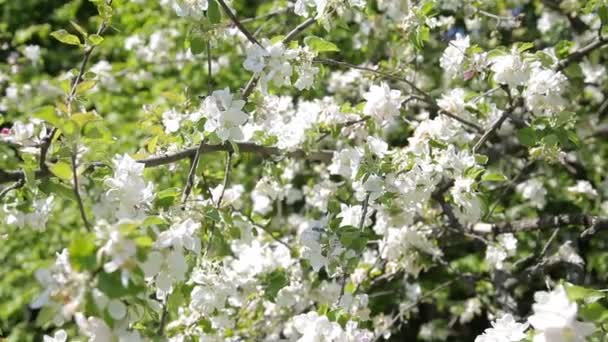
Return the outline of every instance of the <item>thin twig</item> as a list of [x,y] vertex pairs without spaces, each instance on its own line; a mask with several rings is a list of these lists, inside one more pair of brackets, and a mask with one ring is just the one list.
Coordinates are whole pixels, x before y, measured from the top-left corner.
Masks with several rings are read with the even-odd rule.
[[402,82],[406,84],[422,97],[410,98],[421,100],[425,102],[432,107],[432,109],[440,114],[442,114],[454,119],[474,129],[479,132],[483,132],[483,128],[476,124],[440,108],[432,97],[426,92],[419,88],[412,82],[406,79],[393,74],[366,67],[353,64],[346,62],[325,58],[316,57],[313,62],[329,65],[339,66],[364,71],[369,72],[380,76],[383,78],[399,82]]
[[283,38],[283,44],[286,44],[290,42],[294,39],[301,33],[311,26],[316,22],[316,20],[313,16],[297,26],[291,31]]
[[472,149],[472,152],[475,153],[478,151],[494,132],[498,130],[502,125],[505,120],[510,116],[511,112],[511,110],[507,110],[502,113],[502,114],[491,126],[480,138],[477,142]]
[[198,166],[199,161],[202,147],[204,146],[204,137],[203,137],[196,152],[196,153],[192,159],[191,165],[188,176],[186,184],[182,194],[182,205],[186,205],[185,204],[188,198],[194,185],[194,181],[196,170]]
[[221,191],[216,204],[216,208],[219,209],[221,205],[221,203],[223,199],[226,188],[228,185],[230,177],[231,169],[232,156],[233,152],[227,152],[225,169],[223,182]]
[[359,224],[359,230],[363,230],[368,209],[370,196],[371,196],[371,192],[368,192],[363,202],[362,206],[362,213]]
[[457,276],[457,278],[450,280],[436,287],[432,290],[424,294],[417,298],[414,302],[400,310],[393,318],[386,329],[378,332],[374,337],[373,341],[378,341],[386,331],[391,329],[401,318],[403,315],[419,305],[422,301],[434,295],[444,289],[450,286],[455,282],[461,278],[465,276],[465,274]]
[[157,336],[163,336],[164,334],[165,325],[168,313],[168,307],[167,309],[168,304],[167,302],[167,298],[165,298],[165,302],[163,304],[160,322],[159,323],[159,327],[157,331]]
[[[360,123],[365,122],[371,118],[372,117],[367,116],[360,119],[348,121],[338,125],[340,130],[348,127],[356,125]],[[331,134],[331,131],[325,131],[316,141],[317,144]]]
[[79,186],[77,168],[76,155],[78,151],[74,150],[71,156],[72,173],[73,183],[73,190],[79,209],[80,215],[87,230],[90,231],[91,227],[86,217],[85,210],[83,203],[82,198],[79,191]]
[[[240,153],[252,153],[266,158],[282,156],[292,158],[323,162],[330,162],[333,156],[333,151],[329,150],[324,150],[308,152],[302,149],[298,149],[288,152],[275,147],[268,147],[250,143],[236,143]],[[144,164],[146,168],[160,166],[174,163],[188,158],[192,158],[196,153],[199,146],[190,148],[171,154],[167,154],[138,160],[138,162]],[[6,171],[0,169],[0,184],[11,182],[15,182],[21,179],[25,179],[25,175],[22,170]],[[221,151],[234,152],[232,144],[227,143],[216,145],[204,144],[201,149],[201,153],[208,153]],[[53,175],[47,170],[39,169],[34,172],[35,178],[40,179],[46,178]]]
[[595,50],[604,46],[608,44],[608,38],[600,36],[592,42],[579,50],[575,51],[570,54],[556,65],[556,70],[560,71],[566,68],[571,64],[579,61],[587,55]]
[[[286,44],[294,39],[301,33],[309,27],[313,25],[317,21],[313,18],[309,18],[300,24],[291,31],[283,38],[282,43]],[[259,75],[255,74],[250,78],[247,84],[243,90],[241,95],[243,100],[247,100],[253,91],[259,79]]]
[[22,187],[25,183],[25,179],[21,179],[16,182],[6,187],[0,191],[0,201],[5,196],[11,191]]
[[223,0],[217,0],[220,5],[231,20],[234,24],[247,38],[250,42],[257,45],[261,47],[263,47],[257,39],[241,24],[236,16]]

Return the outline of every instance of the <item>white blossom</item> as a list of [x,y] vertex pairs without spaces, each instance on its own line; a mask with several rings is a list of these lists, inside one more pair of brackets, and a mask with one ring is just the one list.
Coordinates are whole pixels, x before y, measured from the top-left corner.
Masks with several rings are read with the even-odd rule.
[[364,114],[368,115],[374,118],[379,124],[384,125],[391,119],[399,115],[400,108],[405,98],[401,95],[401,91],[392,89],[385,83],[383,82],[379,85],[372,85],[367,93],[362,96],[367,100],[367,101],[363,110]]
[[492,327],[485,330],[483,334],[479,335],[475,340],[475,342],[519,342],[527,337],[525,332],[530,324],[524,323],[517,323],[511,314],[505,314],[492,323]]
[[547,191],[540,180],[536,178],[533,178],[521,183],[516,186],[516,191],[521,194],[523,198],[530,201],[531,205],[541,210],[546,204],[546,199]]
[[528,321],[535,330],[533,342],[584,342],[587,336],[591,334],[594,330],[594,325],[591,323],[577,321],[578,306],[575,302],[570,301],[563,286],[559,285],[550,292],[536,292],[534,296],[536,302],[532,306],[534,314],[529,317]]
[[448,47],[444,50],[443,54],[440,59],[440,66],[444,69],[448,76],[454,76],[460,71],[466,56],[466,51],[470,45],[470,40],[468,36],[457,35],[455,39],[449,42]]
[[68,337],[68,336],[65,330],[61,329],[56,331],[55,332],[53,336],[46,335],[45,334],[43,338],[43,342],[66,342]]
[[522,56],[514,49],[513,51],[507,54],[495,57],[491,59],[491,69],[494,74],[494,80],[498,83],[507,85],[512,88],[526,83],[530,76],[530,72],[531,72],[529,63],[523,60]]
[[595,190],[590,182],[586,180],[578,180],[576,184],[572,186],[566,187],[566,191],[573,194],[578,194],[585,195],[591,197],[596,197],[598,194],[596,190]]
[[201,117],[205,117],[207,120],[204,127],[206,132],[215,132],[222,141],[238,141],[243,139],[242,125],[247,121],[248,115],[242,111],[246,101],[234,99],[229,88],[214,91],[211,96],[205,98],[201,107],[197,113],[191,114],[190,120],[196,122]]
[[23,49],[23,53],[26,58],[30,60],[33,64],[37,64],[40,60],[41,54],[40,47],[37,45],[28,45]]

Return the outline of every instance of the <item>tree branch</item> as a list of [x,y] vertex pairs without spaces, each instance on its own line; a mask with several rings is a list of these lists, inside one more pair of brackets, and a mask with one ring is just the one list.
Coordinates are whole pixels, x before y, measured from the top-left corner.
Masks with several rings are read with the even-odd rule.
[[[309,18],[300,24],[291,31],[283,38],[282,43],[286,44],[294,39],[301,33],[309,27],[313,25],[317,21],[313,18]],[[250,79],[242,92],[242,96],[243,100],[247,100],[247,99],[251,94],[256,86],[260,76],[254,74]]]
[[11,191],[17,189],[21,187],[25,184],[25,180],[24,179],[20,179],[14,183],[4,188],[0,191],[0,200],[5,196]]
[[216,204],[216,208],[219,209],[225,193],[226,188],[228,185],[230,178],[231,169],[232,157],[232,152],[228,151],[230,152],[227,152],[225,169],[223,182],[221,191]]
[[592,42],[584,47],[578,50],[573,52],[564,59],[559,62],[556,67],[556,71],[560,71],[566,68],[571,64],[579,61],[587,55],[595,50],[600,48],[608,44],[608,38],[602,37],[600,36]]
[[76,154],[76,150],[73,150],[71,157],[72,172],[73,182],[73,190],[79,209],[80,215],[87,230],[90,231],[91,229],[90,223],[87,220],[82,198],[79,191],[79,186],[77,170]]
[[[304,159],[312,161],[326,162],[330,162],[333,157],[333,151],[328,150],[324,150],[309,152],[299,149],[292,151],[284,151],[276,147],[268,147],[250,143],[237,143],[239,152],[252,153],[259,155],[266,158],[282,156],[292,158]],[[232,145],[227,143],[217,145],[203,144],[201,146],[193,147],[175,153],[152,157],[145,159],[137,160],[142,163],[147,167],[155,167],[174,163],[187,158],[193,158],[200,147],[201,153],[206,153],[222,151],[230,152],[234,152]],[[16,182],[25,178],[24,172],[20,170],[12,171],[8,171],[0,170],[0,184],[11,182]],[[49,170],[35,170],[35,178],[40,179],[52,176]]]
[[583,238],[593,234],[600,230],[608,230],[608,218],[582,214],[563,214],[561,215],[546,215],[534,218],[528,218],[515,221],[509,221],[494,223],[482,228],[478,228],[474,233],[483,234],[492,234],[513,233],[540,230],[547,230],[565,226],[574,225],[590,227],[581,234]]
[[507,110],[502,113],[502,114],[491,126],[480,138],[477,142],[472,149],[472,152],[475,153],[478,151],[494,132],[498,130],[506,119],[510,116],[511,112],[511,110]]
[[404,78],[392,74],[367,67],[355,65],[350,63],[331,59],[316,57],[313,62],[328,65],[338,66],[369,72],[375,74],[383,78],[407,84],[411,88],[421,96],[416,98],[410,98],[421,100],[427,103],[436,112],[447,116],[457,121],[474,129],[478,132],[482,132],[484,131],[482,127],[474,123],[460,117],[454,114],[444,110],[439,107],[434,99],[426,92],[417,87],[414,83]]
[[220,5],[224,11],[228,16],[234,24],[247,38],[250,42],[259,46],[262,47],[262,46],[259,42],[241,23],[232,11],[226,4],[223,0],[217,0]]

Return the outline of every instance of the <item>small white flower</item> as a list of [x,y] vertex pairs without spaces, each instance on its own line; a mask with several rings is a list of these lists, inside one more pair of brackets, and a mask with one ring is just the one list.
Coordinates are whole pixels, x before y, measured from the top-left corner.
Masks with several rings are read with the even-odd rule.
[[[359,227],[360,222],[363,214],[363,207],[360,205],[355,205],[351,206],[349,205],[341,204],[341,212],[336,216],[341,219],[341,226],[348,226]],[[366,226],[371,224],[371,213],[368,209],[363,225]]]
[[[236,141],[243,139],[243,133],[241,127],[248,120],[248,115],[242,111],[246,101],[233,99],[233,95],[227,87],[226,89],[214,91],[211,96],[206,97],[201,107],[201,116],[206,117],[205,128],[206,132],[215,132],[219,138],[223,141],[231,140]],[[197,121],[195,117],[191,117],[191,121]]]
[[507,85],[512,88],[526,83],[530,75],[530,67],[528,63],[524,61],[515,48],[511,53],[493,58],[491,61],[491,69],[494,73],[494,80],[498,83]]
[[389,120],[399,115],[400,108],[405,98],[401,95],[401,91],[392,89],[385,83],[383,82],[379,85],[372,85],[367,93],[363,95],[367,102],[363,110],[364,114],[371,116],[379,123],[382,125],[386,124]]
[[475,342],[517,342],[526,338],[526,331],[529,325],[526,323],[517,323],[511,314],[506,314],[492,323],[492,327],[485,330],[483,334],[478,336],[475,340]]
[[178,16],[183,17],[204,17],[204,11],[206,11],[208,7],[208,0],[169,0],[170,5],[174,10]]
[[539,179],[533,178],[517,185],[516,190],[524,199],[529,200],[534,207],[541,209],[546,205],[546,199],[547,191]]
[[171,110],[165,111],[162,115],[162,122],[165,127],[165,133],[169,134],[172,133],[177,132],[180,128],[181,123],[184,118],[182,114],[172,109]]
[[44,334],[43,341],[44,342],[66,342],[68,336],[65,330],[61,329],[55,332],[53,336],[45,335]]
[[370,149],[376,156],[380,158],[384,157],[388,151],[388,144],[383,140],[379,138],[373,136],[369,136],[367,139],[367,143]]
[[161,248],[166,248],[170,247],[180,249],[184,248],[198,254],[200,250],[200,239],[195,235],[201,226],[200,222],[195,222],[193,219],[189,218],[188,219],[172,225],[169,229],[159,234],[156,243],[156,247]]
[[536,302],[532,307],[534,314],[528,318],[528,321],[536,331],[533,342],[584,342],[589,335],[596,329],[593,323],[580,322],[576,320],[578,308],[576,303],[570,301],[563,286],[559,285],[552,292],[536,292],[534,296]]
[[37,64],[39,62],[41,54],[40,47],[37,45],[28,45],[23,49],[23,53],[26,58],[30,60],[33,64]]
[[465,54],[467,49],[470,45],[470,41],[468,36],[463,37],[462,35],[458,34],[454,40],[450,41],[448,47],[444,51],[443,55],[440,59],[440,66],[444,69],[448,76],[453,76],[459,72],[461,68],[466,56]]
[[590,197],[596,197],[598,194],[596,190],[595,190],[590,182],[585,180],[578,180],[576,184],[567,188],[566,190],[570,193],[575,194],[586,195]]

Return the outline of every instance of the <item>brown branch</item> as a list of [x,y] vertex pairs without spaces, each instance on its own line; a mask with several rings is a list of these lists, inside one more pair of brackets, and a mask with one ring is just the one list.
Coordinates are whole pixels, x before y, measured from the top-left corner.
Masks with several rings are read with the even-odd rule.
[[229,151],[227,152],[225,169],[223,182],[221,191],[216,204],[216,208],[219,209],[225,193],[226,188],[228,185],[230,177],[231,170],[232,156],[233,152]]
[[558,72],[566,68],[571,64],[579,61],[587,55],[595,50],[600,48],[608,44],[608,38],[600,36],[592,42],[587,45],[579,50],[573,52],[557,64],[556,69]]
[[472,153],[476,153],[490,137],[495,131],[499,130],[505,120],[510,116],[511,112],[511,110],[507,110],[502,113],[502,114],[491,126],[480,138],[477,142],[472,149]]
[[[71,114],[71,106],[76,93],[77,87],[81,81],[86,70],[86,67],[95,48],[95,44],[86,48],[84,54],[79,70],[79,72],[76,77],[72,82],[71,88],[66,101],[66,106]],[[47,155],[58,128],[54,127],[49,134],[44,137],[40,145],[40,152],[39,169],[48,172],[48,168],[46,164]],[[100,25],[96,33],[98,35],[102,35],[105,31],[107,27],[107,19],[104,19]],[[112,0],[108,0],[106,4],[110,5],[112,4]]]
[[563,214],[561,215],[546,215],[534,218],[528,218],[515,221],[507,221],[490,224],[489,228],[482,231],[476,231],[477,234],[495,234],[523,232],[553,229],[565,226],[573,225],[590,227],[582,233],[581,237],[585,238],[595,233],[600,230],[608,230],[608,218],[582,214]]
[[220,5],[224,11],[228,16],[234,24],[247,38],[250,42],[259,46],[262,47],[262,46],[258,40],[241,24],[236,16],[223,0],[217,0]]
[[85,211],[83,203],[82,198],[79,191],[79,186],[77,170],[76,154],[76,150],[73,150],[71,157],[72,172],[73,184],[73,190],[79,209],[80,215],[87,230],[90,231],[91,227],[86,217]]
[[200,143],[194,156],[192,159],[190,168],[185,187],[182,194],[182,203],[184,206],[188,198],[194,185],[194,179],[197,167],[198,167],[201,151],[201,150],[204,145],[204,137]]
[[14,183],[4,188],[0,191],[0,200],[10,192],[10,191],[15,190],[20,188],[25,184],[25,180],[24,179],[20,179]]
[[[325,150],[309,152],[299,149],[288,152],[275,147],[266,147],[251,143],[237,143],[239,152],[256,154],[266,158],[283,156],[291,158],[304,159],[312,161],[326,162],[330,162],[333,156],[333,151]],[[177,162],[181,160],[194,157],[199,146],[190,148],[171,154],[167,154],[139,160],[137,161],[142,163],[147,167],[155,167],[169,164]],[[0,184],[11,182],[16,182],[25,178],[24,172],[20,170],[12,171],[8,171],[0,170]],[[222,151],[230,152],[234,152],[232,145],[228,143],[216,145],[202,144],[201,153],[206,153]],[[53,175],[47,170],[35,170],[35,179],[46,178]]]

